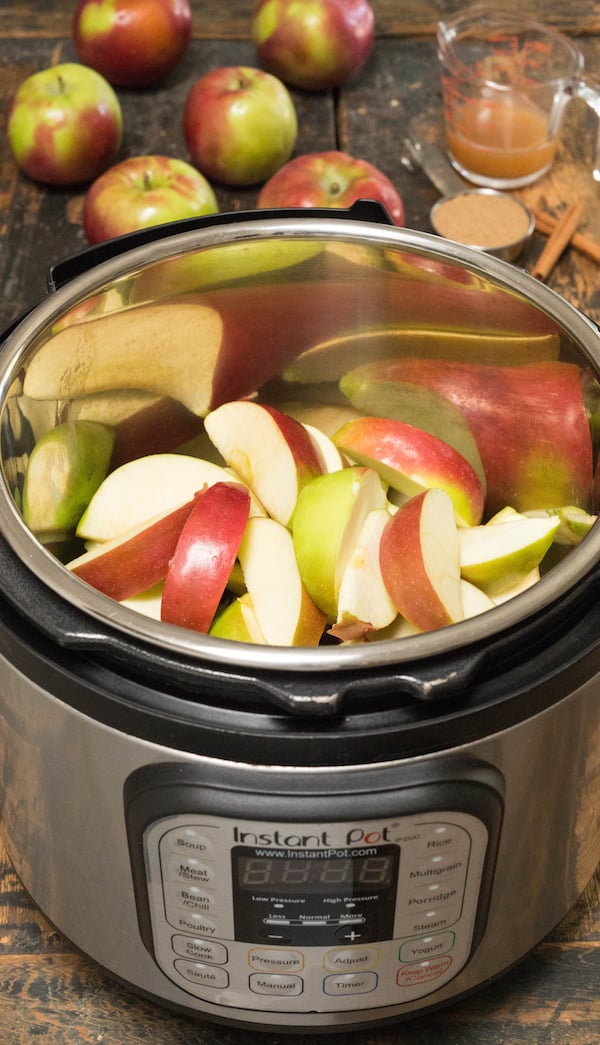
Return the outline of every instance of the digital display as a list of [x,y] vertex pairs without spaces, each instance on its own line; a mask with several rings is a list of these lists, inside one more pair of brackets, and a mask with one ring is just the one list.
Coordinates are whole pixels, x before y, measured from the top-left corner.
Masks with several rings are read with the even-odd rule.
[[316,854],[310,857],[293,855],[288,851],[280,850],[270,856],[240,855],[237,860],[237,884],[240,889],[258,892],[273,891],[279,894],[288,893],[314,893],[323,895],[342,891],[353,896],[389,888],[395,876],[395,859],[391,853],[361,856]]

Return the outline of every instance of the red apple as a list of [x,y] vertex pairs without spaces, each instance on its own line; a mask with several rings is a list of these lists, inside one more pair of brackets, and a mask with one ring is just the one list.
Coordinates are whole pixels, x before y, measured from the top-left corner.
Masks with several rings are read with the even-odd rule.
[[161,604],[161,619],[166,622],[204,633],[208,632],[226,587],[228,579],[235,562],[249,516],[250,496],[246,489],[234,483],[218,483],[203,492],[198,498],[184,525],[166,575]]
[[84,201],[83,224],[88,243],[93,244],[141,229],[168,222],[217,212],[218,206],[213,189],[201,173],[189,164],[179,159],[160,155],[130,157],[106,171],[90,186]]
[[131,530],[85,553],[67,564],[68,568],[77,576],[95,588],[118,601],[130,598],[152,587],[165,578],[170,561],[174,553],[184,524],[196,502],[197,495],[190,501]]
[[376,200],[383,204],[395,225],[404,226],[405,214],[402,200],[390,179],[372,164],[365,160],[355,158],[344,152],[332,150],[326,152],[303,154],[283,165],[266,183],[260,192],[257,203],[259,208],[296,207],[323,207],[346,208],[359,199]]
[[110,84],[94,70],[76,63],[63,63],[30,75],[19,87],[9,106],[7,126],[8,139],[17,164],[30,178],[44,183],[66,186],[92,181],[113,162],[120,148],[122,136],[122,114],[120,104]]
[[174,399],[162,397],[136,411],[116,424],[114,429],[115,439],[111,460],[111,469],[115,469],[125,463],[139,458],[143,455],[163,453],[176,449],[199,435],[203,429],[202,420]]
[[192,27],[192,17],[188,0],[79,0],[73,16],[72,29],[75,46],[80,60],[103,75],[112,84],[124,87],[146,87],[163,80],[181,60],[189,44]]
[[582,391],[579,366],[561,361],[526,364],[519,366],[500,366],[418,358],[405,358],[364,365],[345,378],[346,391],[372,380],[405,382],[425,386],[443,394],[464,413],[479,449],[487,481],[487,511],[491,514],[508,504],[520,511],[568,505],[587,506],[592,482],[592,444]]
[[323,472],[321,460],[307,431],[301,423],[274,408],[252,401],[245,400],[225,403],[205,417],[205,428],[209,437],[227,463],[251,489],[270,516],[285,526],[289,524],[301,489],[312,479]]
[[347,422],[333,437],[334,444],[348,457],[357,464],[375,469],[384,482],[407,497],[411,497],[425,489],[435,488],[444,489],[452,502],[458,523],[463,526],[475,526],[481,521],[484,505],[484,488],[477,474],[465,457],[440,438],[411,424],[386,418],[364,416],[359,419]]
[[264,71],[245,66],[216,68],[198,79],[189,92],[184,109],[184,135],[192,161],[207,178],[230,185],[245,186],[265,181],[290,157],[296,141],[297,119],[295,108],[288,90],[280,80]]
[[258,0],[253,9],[251,21],[251,34],[262,66],[289,84],[308,90],[324,90],[339,86],[361,69],[371,52],[375,35],[375,23],[373,11],[367,0],[307,0],[301,4],[296,0]]
[[380,565],[383,581],[398,612],[414,626],[423,631],[430,631],[463,620],[464,613],[462,604],[458,532],[450,499],[443,490],[431,489],[411,498],[391,517],[382,535],[380,545]]

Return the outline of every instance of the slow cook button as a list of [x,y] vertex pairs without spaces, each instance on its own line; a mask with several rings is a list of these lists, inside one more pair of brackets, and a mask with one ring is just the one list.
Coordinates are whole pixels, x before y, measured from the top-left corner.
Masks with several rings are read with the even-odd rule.
[[161,843],[161,848],[179,854],[194,855],[198,857],[210,858],[214,850],[213,842],[203,833],[201,828],[190,825],[183,828],[170,829],[163,837]]
[[300,971],[304,965],[304,957],[301,951],[260,948],[253,948],[249,953],[248,960],[250,966],[254,969],[266,972],[281,973],[288,973]]
[[192,959],[196,962],[220,965],[226,964],[228,957],[227,947],[218,942],[176,934],[172,937],[171,944],[174,952],[184,958]]
[[177,972],[186,980],[190,982],[195,983],[199,986],[223,989],[229,985],[229,976],[225,969],[197,962],[191,962],[184,959],[176,959],[174,966]]
[[297,996],[302,993],[304,985],[301,977],[294,975],[269,974],[259,973],[252,973],[249,978],[249,986],[251,991],[256,994],[275,996]]
[[341,995],[351,996],[359,994],[369,993],[375,990],[377,986],[378,980],[377,974],[373,972],[365,972],[363,973],[348,973],[332,975],[326,977],[323,984],[324,993],[328,995],[343,996]]
[[376,948],[366,947],[359,947],[355,948],[333,949],[324,954],[324,968],[330,972],[346,972],[371,968],[377,965],[379,961],[379,953]]

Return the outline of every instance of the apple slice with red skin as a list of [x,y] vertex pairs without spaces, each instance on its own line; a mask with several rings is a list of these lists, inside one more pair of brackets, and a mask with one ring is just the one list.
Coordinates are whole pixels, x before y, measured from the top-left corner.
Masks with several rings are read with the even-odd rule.
[[577,365],[560,361],[507,366],[480,365],[413,357],[400,360],[368,364],[345,377],[346,390],[369,381],[407,382],[432,389],[444,395],[463,412],[479,449],[487,481],[486,511],[493,513],[508,504],[520,511],[565,505],[587,506],[592,482],[592,444],[581,384],[581,371]]
[[288,525],[295,507],[299,492],[306,483],[324,471],[320,458],[307,431],[301,423],[274,408],[252,401],[243,400],[223,404],[205,417],[205,427],[209,437],[227,463],[252,490],[270,516],[284,525]]
[[411,498],[391,517],[382,535],[380,547],[380,564],[383,581],[398,612],[413,625],[423,631],[429,631],[446,626],[464,619],[461,591],[458,533],[451,499],[442,489],[431,489]]
[[452,447],[440,439],[413,425],[387,418],[364,417],[347,423],[334,435],[333,440],[338,449],[357,464],[375,469],[385,483],[406,496],[411,497],[424,489],[437,488],[444,489],[451,499],[459,525],[470,526],[478,524],[482,518],[485,496],[484,488],[474,469],[465,458]]
[[145,591],[164,579],[183,527],[200,494],[198,493],[191,500],[171,511],[164,513],[80,556],[66,564],[72,573],[96,589],[118,601],[122,601]]
[[208,633],[237,557],[249,516],[250,498],[248,490],[238,484],[218,483],[203,492],[197,499],[184,524],[166,575],[161,604],[161,621],[204,633]]

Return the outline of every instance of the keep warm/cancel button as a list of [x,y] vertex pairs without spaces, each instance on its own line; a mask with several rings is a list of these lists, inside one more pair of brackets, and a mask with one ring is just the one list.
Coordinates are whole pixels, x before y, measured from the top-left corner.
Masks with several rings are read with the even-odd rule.
[[423,984],[437,979],[443,976],[451,966],[453,961],[452,957],[446,956],[437,959],[432,959],[405,965],[398,969],[396,980],[399,987],[410,987],[419,984]]

